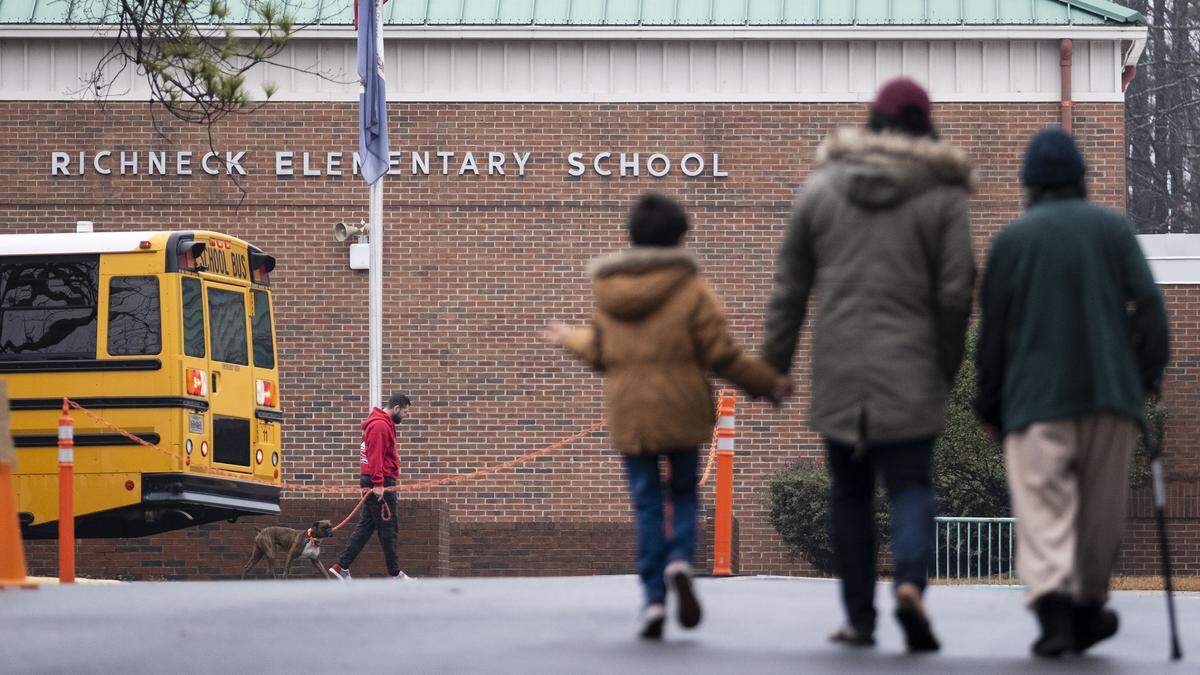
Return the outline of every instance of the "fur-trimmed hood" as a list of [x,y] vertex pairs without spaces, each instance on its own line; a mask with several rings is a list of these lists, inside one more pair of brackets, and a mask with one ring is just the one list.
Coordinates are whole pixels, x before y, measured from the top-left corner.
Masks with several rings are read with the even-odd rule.
[[888,208],[931,189],[941,186],[959,187],[970,192],[973,186],[973,175],[969,159],[961,149],[946,143],[894,133],[877,133],[863,128],[843,128],[832,133],[820,147],[816,158],[818,167],[831,172],[835,186],[852,201],[868,208]]
[[589,275],[593,278],[597,308],[617,319],[636,319],[651,313],[663,304],[687,279],[696,275],[699,269],[697,259],[688,251],[678,247],[635,247],[603,256],[592,261],[588,268]]

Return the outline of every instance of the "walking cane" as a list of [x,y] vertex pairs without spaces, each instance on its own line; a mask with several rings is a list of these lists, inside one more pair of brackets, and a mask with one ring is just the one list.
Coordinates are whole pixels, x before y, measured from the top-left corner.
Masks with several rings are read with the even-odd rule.
[[1143,441],[1149,457],[1152,476],[1155,515],[1159,537],[1161,569],[1166,595],[1171,647],[1171,660],[1181,660],[1182,654],[1179,639],[1173,594],[1172,571],[1170,559],[1170,552],[1165,514],[1166,504],[1166,494],[1162,461],[1162,433],[1150,433],[1148,422],[1143,429]]

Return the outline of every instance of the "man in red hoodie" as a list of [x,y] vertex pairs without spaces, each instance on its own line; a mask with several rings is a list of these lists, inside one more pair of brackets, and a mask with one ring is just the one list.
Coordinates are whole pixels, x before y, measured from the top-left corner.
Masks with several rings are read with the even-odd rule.
[[385,409],[375,408],[362,423],[363,439],[360,448],[360,486],[373,494],[364,501],[360,520],[346,548],[330,570],[339,580],[351,580],[350,567],[373,533],[377,532],[383,551],[388,573],[392,578],[401,579],[409,578],[400,570],[396,550],[397,528],[395,514],[397,506],[397,493],[384,487],[396,486],[399,476],[399,460],[397,450],[396,425],[402,423],[406,411],[412,403],[405,394],[392,394]]

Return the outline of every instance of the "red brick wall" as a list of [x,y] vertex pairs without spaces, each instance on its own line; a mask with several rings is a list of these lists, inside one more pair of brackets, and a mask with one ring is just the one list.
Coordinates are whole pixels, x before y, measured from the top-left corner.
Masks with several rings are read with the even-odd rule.
[[[634,196],[654,188],[681,198],[696,224],[690,245],[702,258],[706,275],[727,305],[736,336],[750,347],[758,343],[776,248],[792,195],[809,171],[816,144],[835,126],[862,123],[863,106],[846,104],[429,104],[392,104],[391,142],[397,150],[533,151],[525,177],[507,176],[396,176],[387,181],[385,390],[407,390],[417,401],[410,421],[400,429],[405,480],[418,480],[503,461],[566,436],[602,417],[599,379],[536,338],[548,320],[585,321],[591,304],[583,267],[592,256],[623,246],[622,217]],[[274,277],[285,425],[285,478],[324,487],[352,485],[367,376],[366,273],[348,270],[346,247],[331,240],[332,223],[366,218],[367,190],[358,178],[275,177],[273,151],[351,151],[358,145],[354,104],[274,103],[256,114],[234,118],[215,132],[220,149],[246,150],[244,193],[224,177],[49,177],[51,151],[207,149],[202,133],[163,120],[157,132],[146,105],[114,104],[104,111],[88,103],[0,102],[0,125],[10,143],[0,158],[0,232],[66,231],[77,218],[95,220],[100,230],[210,227],[245,238],[280,258]],[[599,434],[515,471],[415,495],[447,501],[454,545],[466,541],[461,533],[512,532],[513,523],[616,523],[629,519],[619,462]],[[780,412],[739,400],[739,454],[735,469],[742,572],[787,574],[804,568],[787,553],[767,520],[766,487],[770,475],[800,456],[817,453],[818,441],[805,427],[807,361],[802,355],[797,367],[798,397]],[[1020,196],[1016,178],[1025,141],[1036,129],[1059,119],[1055,104],[945,104],[935,110],[946,140],[963,145],[977,162],[980,186],[972,204],[980,255],[996,229],[1018,212]],[[720,153],[723,178],[567,176],[567,152]],[[1093,170],[1093,194],[1102,202],[1119,206],[1124,199],[1123,114],[1119,104],[1079,104],[1075,124]],[[1195,389],[1186,368],[1173,372],[1179,423],[1196,415]],[[450,553],[454,570],[476,570],[499,554],[456,545]],[[1194,352],[1194,313],[1176,311],[1182,354]],[[196,530],[202,539],[226,526]],[[554,538],[528,539],[553,547]]]
[[[1176,472],[1177,477],[1191,475],[1188,479],[1175,480],[1168,490],[1167,510],[1168,534],[1171,540],[1172,562],[1176,574],[1188,576],[1200,576],[1200,481],[1196,480],[1194,463],[1186,466],[1178,454],[1170,458],[1171,466],[1184,470]],[[1160,568],[1159,541],[1151,490],[1147,487],[1135,491],[1131,497],[1122,554],[1118,567],[1118,573],[1132,575],[1157,575]]]
[[[629,574],[635,572],[635,542],[632,522],[628,518],[614,521],[567,521],[547,520],[504,523],[466,521],[453,524],[451,540],[451,575],[458,576],[568,576],[584,574]],[[710,573],[713,566],[712,533],[713,523],[711,514],[702,514],[697,521],[695,571],[704,574]],[[734,574],[739,573],[740,553],[738,545],[739,523],[735,517],[731,563]]]

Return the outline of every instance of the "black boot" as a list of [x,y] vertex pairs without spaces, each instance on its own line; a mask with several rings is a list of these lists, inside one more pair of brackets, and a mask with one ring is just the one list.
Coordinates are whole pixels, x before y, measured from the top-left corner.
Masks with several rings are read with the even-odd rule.
[[1099,642],[1112,637],[1117,633],[1119,624],[1118,616],[1116,612],[1100,604],[1083,604],[1074,606],[1075,651],[1082,653]]
[[1074,614],[1074,607],[1071,597],[1062,593],[1050,593],[1038,599],[1035,604],[1035,610],[1043,633],[1032,646],[1033,655],[1045,658],[1056,658],[1075,649]]

